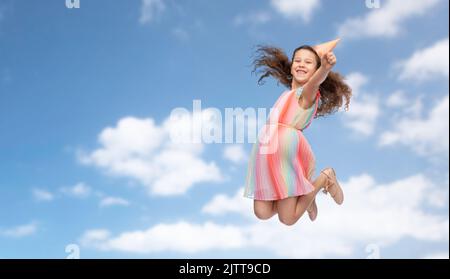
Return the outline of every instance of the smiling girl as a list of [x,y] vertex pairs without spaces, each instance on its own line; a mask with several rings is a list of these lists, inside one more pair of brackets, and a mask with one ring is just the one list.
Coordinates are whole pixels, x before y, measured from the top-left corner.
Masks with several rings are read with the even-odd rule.
[[336,58],[332,50],[339,40],[335,40],[314,47],[303,45],[294,50],[291,62],[281,49],[267,46],[260,46],[257,51],[257,56],[253,63],[255,72],[258,68],[261,75],[259,82],[270,75],[288,88],[277,100],[269,117],[267,126],[271,131],[266,141],[258,140],[253,146],[249,161],[244,196],[254,199],[254,213],[259,219],[266,220],[277,214],[282,224],[293,225],[307,210],[311,221],[315,220],[317,216],[317,206],[315,202],[315,196],[321,190],[331,195],[337,204],[343,204],[344,194],[338,182],[333,168],[325,168],[314,181],[313,177],[315,169],[315,158],[311,148],[303,133],[315,118],[333,113],[341,107],[345,98],[345,108],[347,110],[351,96],[351,88],[343,81],[343,77],[339,74],[331,71],[336,63]]

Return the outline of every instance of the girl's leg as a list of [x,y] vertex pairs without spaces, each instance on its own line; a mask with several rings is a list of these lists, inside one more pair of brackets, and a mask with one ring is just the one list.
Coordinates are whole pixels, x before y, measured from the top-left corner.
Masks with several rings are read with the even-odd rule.
[[276,202],[272,201],[254,200],[254,212],[256,216],[260,219],[265,220],[270,218],[277,213],[277,209]]
[[314,198],[310,205],[307,209],[308,214],[311,221],[313,221],[317,218],[318,212],[317,204],[316,203],[315,198]]
[[[311,204],[318,192],[324,187],[327,180],[327,176],[321,172],[320,174],[313,183],[315,190],[312,192],[306,195],[295,197],[291,197],[281,200],[276,201],[279,220],[286,225],[291,225],[295,224],[298,220],[304,213]],[[329,172],[328,168],[325,172]]]

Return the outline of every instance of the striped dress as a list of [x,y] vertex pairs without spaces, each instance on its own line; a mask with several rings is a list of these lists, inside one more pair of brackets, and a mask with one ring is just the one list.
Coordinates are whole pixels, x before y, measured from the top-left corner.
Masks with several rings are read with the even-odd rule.
[[315,158],[311,148],[302,131],[310,125],[317,111],[319,105],[320,91],[317,92],[316,99],[313,105],[307,109],[303,109],[298,103],[298,99],[302,92],[302,88],[286,91],[279,97],[271,111],[269,118],[265,125],[258,135],[258,140],[253,146],[248,164],[244,197],[251,198],[257,200],[278,200],[286,198],[308,194],[314,190],[314,188],[311,181],[315,170]]

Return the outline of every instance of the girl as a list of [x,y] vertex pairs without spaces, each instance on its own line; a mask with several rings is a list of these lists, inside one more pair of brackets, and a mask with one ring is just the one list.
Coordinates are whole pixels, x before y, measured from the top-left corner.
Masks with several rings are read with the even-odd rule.
[[330,70],[336,63],[336,58],[332,51],[340,39],[313,47],[305,45],[294,50],[291,62],[281,49],[267,46],[260,46],[257,51],[257,56],[253,63],[255,72],[258,68],[262,67],[259,83],[266,77],[271,76],[289,88],[277,100],[265,126],[266,142],[261,142],[261,136],[253,146],[249,162],[244,196],[254,199],[254,213],[260,219],[268,219],[278,213],[279,220],[285,225],[293,225],[307,211],[310,218],[313,222],[317,216],[317,207],[315,201],[316,194],[321,190],[331,195],[337,204],[342,204],[344,196],[333,168],[325,168],[313,182],[312,178],[315,170],[315,157],[309,144],[303,134],[303,130],[311,124],[312,119],[334,113],[342,104],[345,97],[345,109],[348,110],[348,106],[351,96],[351,88],[345,83],[341,75]]

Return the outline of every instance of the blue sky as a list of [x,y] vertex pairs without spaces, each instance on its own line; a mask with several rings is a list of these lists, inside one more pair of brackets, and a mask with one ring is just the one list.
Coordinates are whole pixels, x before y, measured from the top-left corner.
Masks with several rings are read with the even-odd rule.
[[[81,258],[424,258],[448,257],[449,125],[448,0],[378,1],[379,7],[369,8],[363,0],[330,1],[322,0],[209,1],[139,0],[130,1],[80,0],[80,8],[67,9],[64,0],[38,1],[0,1],[0,258],[65,258],[74,254],[65,247],[75,243]],[[339,208],[327,195],[318,195],[319,216],[313,224],[305,215],[295,226],[285,227],[275,217],[268,221],[257,220],[252,214],[252,202],[241,195],[251,143],[222,143],[176,144],[171,141],[169,129],[189,129],[192,117],[180,122],[170,120],[171,111],[180,107],[192,111],[194,100],[200,100],[204,116],[216,109],[225,115],[225,108],[269,108],[285,89],[272,80],[258,87],[256,76],[251,74],[252,55],[256,44],[269,44],[283,48],[289,55],[299,45],[320,43],[338,37],[342,39],[335,52],[338,61],[334,69],[345,76],[354,93],[349,111],[340,111],[329,117],[316,119],[305,132],[317,159],[316,173],[326,166],[333,166],[346,195],[346,202]],[[200,123],[211,124],[207,118]]]

